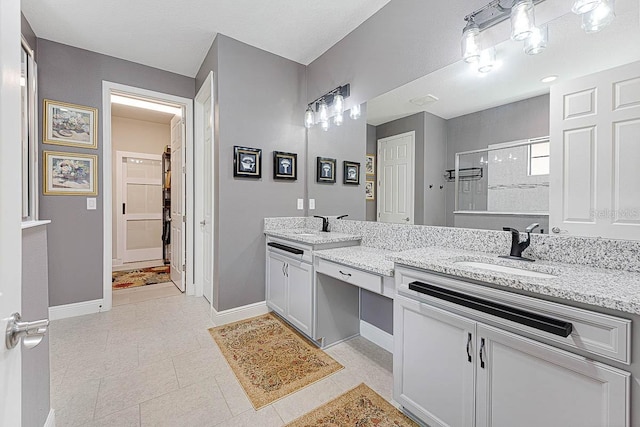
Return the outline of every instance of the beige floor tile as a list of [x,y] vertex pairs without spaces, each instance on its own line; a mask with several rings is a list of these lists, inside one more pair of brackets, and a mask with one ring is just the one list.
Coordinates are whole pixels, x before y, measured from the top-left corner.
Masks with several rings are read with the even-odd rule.
[[242,413],[218,425],[218,426],[231,427],[279,427],[284,425],[284,423],[276,411],[272,406],[267,406],[259,411],[249,410]]
[[225,373],[216,376],[215,379],[221,390],[232,414],[237,415],[253,408],[252,404],[234,374],[227,368]]
[[104,378],[101,380],[96,407],[95,418],[98,419],[133,405],[138,404],[178,389],[178,384],[173,364],[170,358],[157,363],[143,364],[137,369],[118,375]]
[[233,417],[216,382],[212,378],[145,402],[141,404],[141,426],[147,426],[160,427],[165,426],[169,427],[182,426],[196,427],[215,426]]
[[185,387],[192,384],[200,382],[207,378],[211,378],[213,380],[215,376],[220,374],[229,369],[221,353],[211,348],[206,349],[198,349],[192,352],[186,353],[173,357],[173,361],[180,387]]
[[77,383],[92,379],[98,379],[123,373],[134,369],[139,366],[138,359],[138,348],[137,344],[117,344],[115,345],[107,345],[104,350],[96,350],[78,354],[70,358],[69,367],[66,371],[63,380],[63,385]]
[[276,402],[272,405],[285,423],[289,422],[325,403],[336,397],[344,391],[329,377],[290,395]]
[[59,386],[52,390],[51,397],[51,407],[55,410],[56,422],[56,427],[79,426],[93,420],[97,396],[100,383],[99,379],[76,384],[70,387]]
[[100,419],[90,422],[85,425],[87,427],[140,427],[140,411],[139,404],[122,410]]
[[172,357],[196,351],[201,349],[200,344],[194,332],[190,330],[186,330],[178,332],[171,332],[155,329],[155,333],[142,337],[138,344],[140,364],[146,363],[150,363],[172,358]]

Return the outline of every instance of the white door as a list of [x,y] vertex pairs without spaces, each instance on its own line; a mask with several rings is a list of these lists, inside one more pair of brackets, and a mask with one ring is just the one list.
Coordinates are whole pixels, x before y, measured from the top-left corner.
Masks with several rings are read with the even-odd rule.
[[550,226],[553,232],[563,232],[575,235],[634,240],[640,239],[640,177],[638,162],[640,158],[640,61],[553,86],[551,90],[551,122],[550,133],[551,141],[550,164]]
[[21,175],[21,162],[14,160],[21,158],[21,124],[20,69],[20,2],[2,1],[0,5],[0,73],[3,77],[0,82],[0,142],[0,207],[0,268],[1,273],[0,288],[0,331],[3,331],[3,338],[0,343],[0,426],[19,426],[21,422],[21,376],[21,345],[17,346],[11,350],[7,350],[4,343],[4,334],[9,316],[21,309],[21,228],[20,223],[22,206],[21,195],[22,187],[16,181]]
[[185,291],[185,276],[184,272],[185,258],[185,235],[184,231],[185,227],[185,174],[184,135],[185,131],[183,118],[175,115],[171,122],[171,160],[172,164],[171,187],[171,252],[170,273],[171,279],[178,288],[183,292]]
[[378,221],[391,223],[414,224],[414,183],[415,131],[378,140],[378,206]]
[[200,225],[201,237],[197,243],[199,247],[196,251],[196,259],[199,266],[204,297],[214,305],[213,279],[214,271],[214,244],[213,225],[214,219],[213,215],[214,191],[214,110],[213,73],[210,73],[196,97],[196,115],[197,137],[196,180],[197,184],[196,197],[196,208],[201,214],[198,220]]
[[268,306],[274,310],[282,316],[286,316],[286,301],[287,287],[285,267],[286,263],[283,258],[271,253],[267,253],[267,268],[266,277],[267,281],[266,286],[266,298]]
[[475,329],[476,323],[468,319],[404,297],[396,295],[394,302],[394,399],[432,427],[470,427],[474,425],[474,381],[476,365],[476,357],[474,353]]
[[476,427],[628,427],[630,374],[615,368],[479,323],[477,327],[478,344],[477,355],[482,347],[484,367],[479,363],[477,370],[477,400]]
[[116,195],[118,214],[118,257],[125,263],[156,260],[162,260],[162,164],[161,155],[116,151],[116,190],[121,193]]
[[288,284],[288,293],[287,318],[304,333],[311,337],[312,313],[313,309],[312,292],[312,268],[310,264],[294,261],[288,261],[285,265],[285,274]]

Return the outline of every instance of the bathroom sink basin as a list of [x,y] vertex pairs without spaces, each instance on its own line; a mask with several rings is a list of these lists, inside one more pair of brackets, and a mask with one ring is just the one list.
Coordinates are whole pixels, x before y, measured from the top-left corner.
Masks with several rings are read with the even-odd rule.
[[471,267],[491,271],[510,274],[528,277],[537,278],[555,278],[558,276],[550,274],[524,269],[493,264],[489,263],[468,261],[460,261],[453,263],[457,266],[466,267]]

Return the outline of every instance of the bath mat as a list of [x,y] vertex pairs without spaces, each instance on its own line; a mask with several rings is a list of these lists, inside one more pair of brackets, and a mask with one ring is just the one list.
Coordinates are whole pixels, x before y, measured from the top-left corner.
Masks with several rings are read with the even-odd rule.
[[304,415],[290,423],[285,427],[333,427],[337,426],[378,427],[419,427],[417,423],[410,419],[363,383],[333,400]]
[[170,282],[170,267],[168,266],[162,266],[139,269],[127,271],[117,271],[112,273],[112,287],[114,290],[119,289],[123,289],[161,283]]
[[344,368],[323,351],[316,347],[293,328],[273,314],[269,314],[209,329],[210,334],[217,343],[252,404],[256,410],[314,383]]

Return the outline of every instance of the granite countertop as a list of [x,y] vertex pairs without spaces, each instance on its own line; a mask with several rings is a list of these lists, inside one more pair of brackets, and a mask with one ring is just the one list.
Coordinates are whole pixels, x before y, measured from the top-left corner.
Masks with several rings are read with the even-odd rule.
[[349,247],[314,251],[314,255],[324,259],[359,269],[376,274],[386,276],[394,276],[394,263],[386,259],[387,256],[394,253],[393,251],[369,247],[357,246]]
[[333,232],[322,232],[318,230],[300,229],[277,229],[264,231],[265,235],[284,239],[304,244],[317,245],[335,243],[354,241],[360,241],[362,236]]
[[[431,247],[387,254],[387,259],[398,264],[506,287],[521,290],[630,313],[640,314],[640,273],[589,267],[578,265],[539,261],[531,263],[500,258],[496,255],[486,253]],[[539,278],[487,270],[454,264],[461,261],[482,262],[517,268],[525,269],[557,276],[552,278]]]

